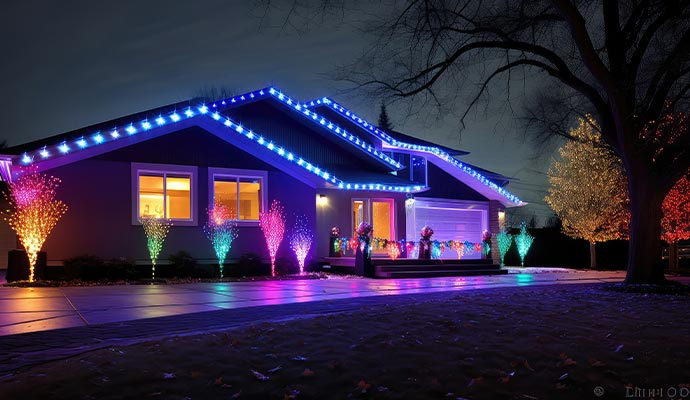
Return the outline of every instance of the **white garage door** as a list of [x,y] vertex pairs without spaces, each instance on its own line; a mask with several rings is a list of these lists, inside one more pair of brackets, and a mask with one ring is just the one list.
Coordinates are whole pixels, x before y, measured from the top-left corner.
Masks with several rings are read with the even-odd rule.
[[[482,233],[488,226],[488,207],[487,203],[462,201],[445,199],[418,198],[406,207],[406,240],[418,241],[420,237],[420,232],[423,226],[428,225],[434,230],[433,240],[446,241],[451,240],[468,241],[473,243],[481,242]],[[448,248],[441,258],[457,258],[457,254]],[[462,257],[469,259],[480,259],[482,254],[474,253]]]

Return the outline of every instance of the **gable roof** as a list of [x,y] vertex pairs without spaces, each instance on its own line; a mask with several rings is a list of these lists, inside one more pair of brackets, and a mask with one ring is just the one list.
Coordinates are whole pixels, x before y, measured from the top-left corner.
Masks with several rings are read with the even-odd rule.
[[310,107],[326,106],[335,111],[381,141],[382,148],[397,151],[430,155],[429,160],[442,169],[488,198],[497,200],[507,207],[512,207],[526,205],[521,199],[508,191],[503,187],[512,179],[499,174],[485,170],[459,160],[453,156],[457,150],[448,151],[446,147],[409,142],[397,139],[394,135],[400,138],[411,137],[409,136],[392,134],[377,127],[328,97],[324,97],[308,103]]
[[[188,101],[150,110],[41,140],[6,149],[6,153],[14,165],[34,165],[43,170],[75,162],[195,125],[200,127],[242,149],[260,157],[271,164],[316,187],[412,193],[427,190],[425,185],[404,180],[389,174],[379,174],[375,181],[375,174],[369,174],[366,180],[345,180],[284,147],[279,143],[265,138],[262,133],[248,129],[219,110],[223,108],[215,104],[211,107],[203,104],[192,107]],[[298,114],[310,119],[319,126],[338,135],[368,157],[395,168],[403,166],[384,153],[370,146],[364,146],[359,138],[334,127],[329,129],[326,123],[307,110]],[[225,104],[232,105],[240,102],[274,97],[279,100],[289,100],[272,88],[266,88],[230,99]]]
[[368,134],[373,135],[379,139],[389,142],[395,142],[406,143],[417,146],[436,147],[454,156],[465,155],[470,154],[470,152],[452,148],[440,145],[393,130],[387,131],[370,123],[342,105],[327,97],[324,97],[304,103],[313,109],[319,109],[325,107],[336,112],[346,119],[367,132]]
[[[357,116],[353,121],[370,135],[374,135],[380,141],[375,145],[310,109],[308,105],[295,100],[277,89],[269,87],[214,103],[210,106],[189,101],[177,103],[134,114],[59,135],[6,149],[5,162],[11,161],[13,165],[35,165],[42,169],[49,169],[166,134],[193,125],[198,125],[225,140],[257,155],[295,175],[310,181],[312,186],[332,188],[414,193],[427,190],[425,185],[408,181],[389,175],[375,181],[346,180],[298,155],[278,143],[264,137],[261,132],[251,130],[226,115],[225,111],[243,104],[266,99],[272,99],[280,104],[297,118],[329,134],[351,148],[394,171],[405,167],[386,154],[386,150],[431,155],[430,160],[489,199],[498,200],[506,206],[518,206],[526,204],[473,167],[454,158],[442,148],[423,144],[415,144],[399,140]],[[321,98],[320,102],[345,115],[350,111],[327,98]],[[254,146],[243,146],[250,143]],[[243,140],[237,141],[238,136]]]

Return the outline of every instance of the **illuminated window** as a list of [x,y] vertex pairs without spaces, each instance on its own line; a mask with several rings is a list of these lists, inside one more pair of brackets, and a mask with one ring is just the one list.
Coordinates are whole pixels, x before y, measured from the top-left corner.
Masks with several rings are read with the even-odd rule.
[[221,205],[226,207],[230,213],[231,217],[240,221],[253,222],[258,222],[261,211],[262,213],[265,200],[266,171],[235,170],[214,168],[209,168],[209,182],[212,195],[211,200],[212,205]]
[[162,165],[144,164],[134,163],[132,167],[133,183],[133,222],[136,223],[142,217],[167,218],[173,220],[175,224],[188,225],[195,225],[195,201],[196,167],[189,167]]

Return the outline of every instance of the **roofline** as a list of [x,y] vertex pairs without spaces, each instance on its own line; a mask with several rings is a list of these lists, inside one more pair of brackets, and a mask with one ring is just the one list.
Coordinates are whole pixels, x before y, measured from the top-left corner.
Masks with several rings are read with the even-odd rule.
[[[468,165],[458,160],[448,153],[438,147],[417,145],[396,140],[389,134],[383,130],[378,128],[364,119],[351,112],[328,97],[324,97],[308,103],[312,106],[319,104],[323,104],[329,106],[341,114],[351,119],[354,123],[376,135],[382,142],[382,148],[394,150],[430,154],[436,156],[431,160],[442,161],[446,164],[434,163],[443,168],[448,164],[457,169],[449,169],[449,173],[479,192],[487,198],[498,200],[507,207],[511,207],[522,206],[527,204],[511,193]],[[473,180],[463,179],[468,176],[474,178]],[[475,185],[475,181],[480,183],[483,185]],[[457,174],[458,170],[465,174]],[[495,197],[496,193],[501,197]]]
[[[355,113],[328,97],[324,97],[304,103],[309,107],[325,106],[329,107],[343,116],[348,118],[357,126],[375,136],[379,139],[390,144],[401,143],[405,143],[405,142],[395,139],[391,134],[362,118]],[[440,146],[450,150],[451,150],[457,155],[467,155],[471,152],[448,148],[444,146]],[[395,131],[396,133],[408,137],[419,140],[425,140],[412,137],[404,133]],[[409,145],[424,147],[423,145],[415,145],[411,144]],[[434,146],[426,146],[430,148]]]
[[[484,196],[492,200],[496,200],[500,202],[506,207],[514,207],[523,206],[527,204],[518,197],[495,183],[491,180],[468,165],[458,160],[447,153],[435,149],[439,151],[419,150],[406,150],[410,153],[424,154],[435,156],[427,158],[432,162],[439,167]],[[388,148],[401,150],[395,146],[384,144],[383,148]]]
[[[372,182],[350,182],[342,180],[274,142],[265,140],[261,134],[245,128],[240,124],[216,111],[212,113],[206,105],[201,105],[193,112],[190,106],[184,113],[184,118],[175,112],[164,117],[160,115],[155,121],[156,125],[151,124],[146,118],[136,124],[143,130],[138,130],[132,122],[126,129],[127,135],[120,134],[117,128],[112,131],[109,138],[99,132],[87,139],[83,137],[69,144],[77,147],[75,152],[66,141],[57,146],[58,156],[50,154],[47,146],[33,152],[20,155],[9,155],[7,161],[12,161],[14,176],[23,173],[22,162],[25,167],[33,165],[41,172],[142,142],[193,126],[199,126],[214,135],[282,170],[292,171],[291,175],[312,187],[318,187],[351,190],[364,190],[405,193],[415,193],[428,190],[426,185],[391,185]],[[264,150],[264,156],[258,155],[255,149]],[[235,140],[239,136],[246,140]],[[234,131],[237,135],[227,134]],[[41,157],[35,161],[36,156]],[[0,155],[0,159],[6,156]]]
[[[334,177],[329,173],[277,145],[272,142],[266,143],[263,137],[245,129],[239,124],[216,111],[212,112],[206,104],[202,104],[194,109],[190,106],[183,112],[184,116],[177,113],[176,107],[182,102],[117,119],[122,120],[143,114],[147,116],[135,126],[133,122],[123,128],[116,127],[106,135],[100,131],[74,139],[64,140],[59,144],[53,144],[50,151],[47,145],[20,155],[10,156],[14,165],[47,165],[49,170],[55,162],[46,163],[56,159],[51,152],[56,150],[59,158],[69,157],[65,163],[70,163],[108,151],[109,146],[104,146],[102,151],[87,151],[80,157],[73,156],[71,145],[82,150],[86,150],[146,132],[162,132],[140,140],[122,141],[122,147],[178,130],[161,129],[180,122],[200,117],[210,117],[217,122],[223,119],[223,124],[261,145],[323,179],[322,183],[342,189],[374,190],[412,193],[427,190],[427,186],[417,185],[401,186],[385,185],[374,183],[346,182]],[[276,99],[280,103],[325,130],[340,137],[378,161],[385,163],[389,166],[402,167],[399,163],[351,133],[312,111],[305,105],[291,98],[273,87],[269,87],[227,99],[232,103],[236,103],[238,98],[242,101],[253,101],[264,96]],[[357,118],[356,123],[371,127],[382,141],[382,148],[411,151],[430,154],[465,173],[467,175],[451,173],[457,178],[465,183],[472,182],[462,178],[468,176],[484,185],[474,189],[481,193],[485,193],[485,188],[491,189],[489,198],[493,198],[495,194],[501,194],[500,201],[510,200],[505,206],[521,206],[526,204],[517,197],[493,182],[480,173],[436,147],[415,145],[396,140],[364,120]],[[325,97],[321,101],[327,101],[344,110],[342,106]],[[158,117],[149,122],[148,115],[157,113]],[[163,118],[162,110],[167,110],[167,115]],[[171,107],[175,107],[172,113],[168,113]],[[214,102],[211,107],[218,108]],[[289,159],[288,154],[294,158]]]
[[317,113],[308,109],[304,104],[292,98],[275,88],[269,88],[268,91],[274,98],[294,112],[314,124],[331,133],[337,137],[364,152],[389,168],[395,170],[399,170],[404,167],[401,163],[395,160],[357,136]]

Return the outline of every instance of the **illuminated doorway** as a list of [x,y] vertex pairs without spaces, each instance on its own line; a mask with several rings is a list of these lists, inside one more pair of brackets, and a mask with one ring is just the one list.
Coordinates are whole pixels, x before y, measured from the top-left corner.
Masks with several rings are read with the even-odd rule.
[[[396,238],[395,232],[394,203],[393,199],[352,199],[352,228],[353,232],[361,222],[369,222],[373,227],[373,236],[380,239],[395,240]],[[387,250],[374,248],[374,253],[378,253],[385,254]]]

